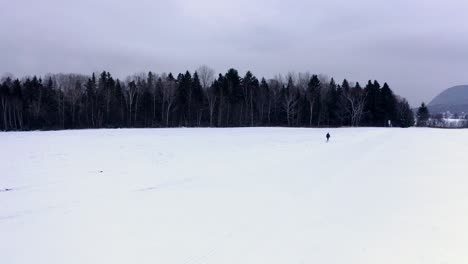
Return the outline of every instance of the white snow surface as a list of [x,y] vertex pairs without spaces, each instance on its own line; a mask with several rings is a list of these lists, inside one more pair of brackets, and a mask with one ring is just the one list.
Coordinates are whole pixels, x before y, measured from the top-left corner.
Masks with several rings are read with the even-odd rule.
[[[281,264],[285,263],[356,264],[464,264],[468,263],[468,130],[364,128],[320,129],[270,128],[192,129],[175,129],[74,130],[70,131],[0,133],[0,263],[55,264],[151,263],[168,264]],[[325,143],[326,132],[331,133],[331,142]]]

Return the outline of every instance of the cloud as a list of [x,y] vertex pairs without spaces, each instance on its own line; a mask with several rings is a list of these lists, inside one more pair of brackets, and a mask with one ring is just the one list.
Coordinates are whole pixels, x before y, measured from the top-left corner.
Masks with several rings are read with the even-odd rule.
[[280,72],[297,71],[309,71],[362,82],[372,79],[389,82],[396,92],[407,97],[413,105],[431,97],[450,85],[468,83],[466,72],[468,65],[468,26],[465,15],[468,5],[465,1],[450,0],[444,1],[431,0],[405,1],[362,0],[358,1],[340,0],[318,1],[296,0],[286,2],[277,0],[270,1],[176,0],[172,1],[128,0],[17,0],[3,3],[0,18],[0,72],[12,72],[17,75],[32,74],[43,74],[49,72],[74,72],[87,73],[98,70],[108,70],[119,76],[145,70],[176,72],[195,69],[199,64],[209,64],[221,73],[230,67],[236,67],[242,72],[249,70],[260,76],[271,77]]

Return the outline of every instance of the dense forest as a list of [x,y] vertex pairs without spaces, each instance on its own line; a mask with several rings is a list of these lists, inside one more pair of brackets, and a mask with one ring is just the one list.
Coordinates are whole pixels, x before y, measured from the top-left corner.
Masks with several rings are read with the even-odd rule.
[[75,74],[50,74],[42,77],[25,77],[17,80],[11,76],[6,76],[1,79],[0,94],[0,130],[16,130],[102,128],[154,127],[203,127],[276,126],[307,127],[372,126],[392,126],[408,127],[414,124],[413,112],[405,99],[395,95],[386,83],[381,86],[378,81],[370,81],[364,86],[344,80],[339,84],[332,78],[305,73],[281,75],[268,80],[263,78],[259,80],[250,71],[241,77],[236,69],[229,69],[226,73],[215,76],[215,71],[206,66],[201,66],[192,75],[189,71],[177,75],[148,73],[132,75],[121,81],[105,71],[90,76]]

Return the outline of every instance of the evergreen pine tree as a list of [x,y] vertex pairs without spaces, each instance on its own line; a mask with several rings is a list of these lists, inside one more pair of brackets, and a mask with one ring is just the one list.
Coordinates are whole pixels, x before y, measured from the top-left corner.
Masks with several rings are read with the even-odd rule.
[[381,105],[383,113],[383,117],[384,121],[388,123],[389,119],[390,121],[391,122],[395,122],[397,111],[397,101],[394,95],[392,90],[389,87],[387,83],[385,83],[381,90]]
[[10,123],[11,123],[9,119],[8,113],[10,98],[10,89],[8,84],[5,80],[0,86],[0,105],[2,113],[1,117],[2,123],[2,130],[6,131],[10,129]]
[[327,125],[330,126],[337,126],[338,124],[338,98],[337,86],[333,78],[332,78],[329,85],[327,95],[326,101],[327,109]]
[[414,114],[409,104],[405,99],[401,99],[401,100],[397,102],[397,125],[404,128],[414,126]]
[[192,110],[191,112],[193,113],[192,117],[194,122],[192,122],[198,126],[201,126],[203,116],[204,104],[204,97],[205,99],[204,91],[200,82],[199,76],[197,72],[195,72],[193,76],[192,83]]
[[383,118],[383,111],[381,105],[380,84],[376,81],[373,83],[369,80],[364,90],[366,94],[366,101],[365,108],[364,112],[366,113],[365,124],[371,126],[381,126],[385,125]]
[[319,117],[318,116],[318,109],[320,105],[320,101],[321,83],[317,75],[313,75],[310,80],[306,91],[306,96],[309,106],[309,126],[313,127],[313,121],[315,116]]
[[430,115],[429,116],[429,111],[427,107],[424,102],[423,102],[419,108],[418,107],[417,116],[417,125],[420,126],[427,126],[427,123],[429,119]]

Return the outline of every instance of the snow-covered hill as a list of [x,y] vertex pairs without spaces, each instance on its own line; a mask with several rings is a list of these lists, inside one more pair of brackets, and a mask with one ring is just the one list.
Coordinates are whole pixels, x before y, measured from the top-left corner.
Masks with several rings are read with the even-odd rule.
[[454,113],[462,114],[463,113],[468,113],[468,85],[458,85],[460,86],[455,86],[447,89],[442,92],[433,99],[428,105],[429,110],[432,114],[443,113],[448,111]]
[[[191,264],[330,263],[367,264],[468,263],[468,171],[467,167],[468,135],[467,130],[405,129],[329,129],[245,128],[232,129],[83,130],[79,131],[0,133],[0,263],[48,264],[131,263]],[[325,143],[325,135],[330,130],[331,143]]]

